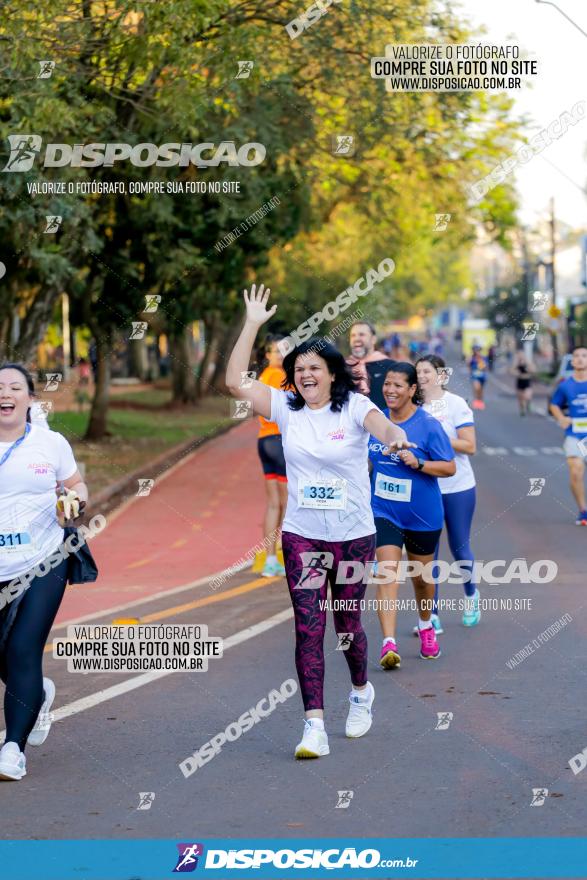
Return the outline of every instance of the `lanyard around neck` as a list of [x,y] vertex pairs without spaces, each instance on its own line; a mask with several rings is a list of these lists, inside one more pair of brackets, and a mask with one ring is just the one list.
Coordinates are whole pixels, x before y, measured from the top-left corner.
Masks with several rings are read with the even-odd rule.
[[19,438],[5,451],[0,460],[0,467],[5,463],[16,448],[25,440],[28,435],[32,426],[28,422],[25,427],[25,431],[23,435]]

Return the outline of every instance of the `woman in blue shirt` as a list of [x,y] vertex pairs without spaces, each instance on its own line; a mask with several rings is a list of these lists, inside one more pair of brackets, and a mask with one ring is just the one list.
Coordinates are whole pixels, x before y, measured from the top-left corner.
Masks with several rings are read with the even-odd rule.
[[[401,660],[395,640],[398,585],[395,575],[405,544],[408,560],[425,565],[433,561],[443,524],[443,504],[437,478],[453,476],[456,470],[454,451],[444,430],[438,421],[421,408],[422,400],[414,366],[406,362],[398,363],[387,374],[382,391],[388,408],[386,414],[394,424],[402,427],[413,448],[390,453],[374,436],[369,439],[369,455],[372,466],[371,482],[372,496],[371,500],[377,535],[377,600],[378,614],[384,638],[380,662],[384,668],[398,667]],[[433,577],[427,583],[419,573],[411,576],[419,611],[420,656],[424,659],[436,659],[441,653],[431,621],[431,612],[435,587]]]
[[474,398],[472,405],[472,409],[485,409],[485,404],[483,399],[484,387],[487,378],[488,360],[481,354],[482,346],[475,344],[472,349],[472,356],[469,363],[470,375],[473,386]]

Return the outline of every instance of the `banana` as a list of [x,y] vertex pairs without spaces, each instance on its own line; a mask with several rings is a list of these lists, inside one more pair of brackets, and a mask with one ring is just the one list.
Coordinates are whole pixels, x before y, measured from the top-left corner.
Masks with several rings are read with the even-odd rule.
[[77,518],[79,514],[79,498],[77,494],[74,490],[70,489],[64,492],[58,499],[57,506],[63,513],[65,519],[68,520]]

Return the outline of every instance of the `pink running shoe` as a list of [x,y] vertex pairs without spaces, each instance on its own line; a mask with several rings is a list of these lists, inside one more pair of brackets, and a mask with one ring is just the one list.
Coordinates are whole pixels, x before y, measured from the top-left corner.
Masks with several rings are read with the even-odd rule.
[[420,656],[423,659],[437,659],[441,654],[441,652],[436,637],[436,633],[433,627],[430,627],[419,631],[420,641],[421,641]]
[[381,650],[380,665],[385,669],[399,668],[401,665],[401,658],[398,652],[396,643],[394,639],[390,637],[385,642]]

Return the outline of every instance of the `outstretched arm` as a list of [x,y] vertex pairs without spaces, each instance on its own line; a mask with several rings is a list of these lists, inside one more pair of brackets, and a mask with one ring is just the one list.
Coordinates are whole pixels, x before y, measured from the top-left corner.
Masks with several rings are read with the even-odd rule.
[[250,295],[244,290],[244,299],[246,306],[246,319],[242,330],[230,356],[226,374],[226,384],[232,396],[239,399],[245,399],[251,401],[255,412],[269,420],[271,412],[271,392],[269,387],[255,379],[247,388],[242,388],[242,374],[248,371],[254,344],[259,328],[272,317],[278,307],[274,305],[269,309],[265,308],[271,291],[268,287],[265,291],[263,283],[256,292],[256,285],[252,284]]
[[[456,471],[456,463],[454,459],[449,460],[426,460],[421,470],[421,472],[434,477],[446,477],[453,476]],[[399,456],[405,464],[415,470],[418,469],[418,457],[409,450],[404,449],[399,451]]]
[[405,431],[400,427],[395,425],[378,410],[372,409],[366,416],[363,424],[365,429],[371,434],[388,447],[393,447],[393,450],[407,447],[416,445],[408,442]]

